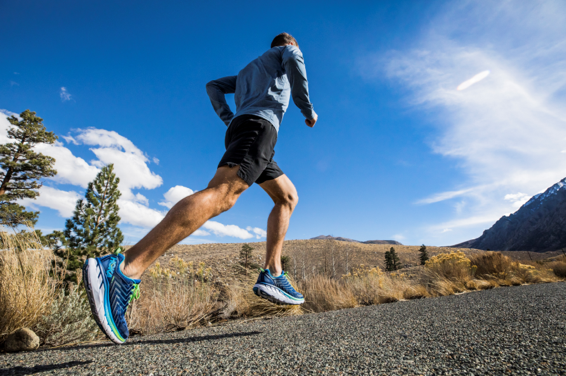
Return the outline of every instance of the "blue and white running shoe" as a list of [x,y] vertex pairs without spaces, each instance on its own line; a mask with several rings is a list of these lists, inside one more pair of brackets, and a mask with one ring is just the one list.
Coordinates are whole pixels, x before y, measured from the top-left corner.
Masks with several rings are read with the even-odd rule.
[[127,277],[120,271],[120,265],[125,260],[119,249],[116,254],[108,255],[103,257],[87,259],[83,267],[83,279],[87,293],[91,309],[97,324],[110,340],[118,344],[124,343],[129,338],[129,332],[125,318],[125,314],[128,306],[131,301],[139,296],[139,284],[141,281]]
[[273,277],[268,269],[264,270],[262,269],[256,283],[253,288],[254,293],[258,296],[277,304],[298,305],[305,303],[303,295],[296,291],[287,278],[287,273],[283,272],[279,277]]

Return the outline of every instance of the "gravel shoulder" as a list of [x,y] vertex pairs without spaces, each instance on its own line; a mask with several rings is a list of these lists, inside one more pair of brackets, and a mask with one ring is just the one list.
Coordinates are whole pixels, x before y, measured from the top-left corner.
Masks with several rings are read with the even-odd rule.
[[119,346],[108,343],[42,350],[30,353],[0,354],[0,375],[49,374],[80,375],[293,375],[321,374],[332,375],[545,375],[566,375],[566,282],[502,288],[431,299],[417,300],[286,318],[232,323],[228,325],[152,336],[132,338],[127,344]]

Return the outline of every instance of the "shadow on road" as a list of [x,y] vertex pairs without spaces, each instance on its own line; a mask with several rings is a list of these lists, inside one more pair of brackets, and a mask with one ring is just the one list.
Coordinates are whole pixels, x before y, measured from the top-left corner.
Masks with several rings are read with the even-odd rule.
[[[233,333],[218,335],[212,335],[197,337],[179,338],[158,340],[160,339],[150,340],[152,339],[145,340],[141,339],[137,339],[133,341],[124,343],[124,344],[120,346],[142,345],[174,344],[180,343],[184,343],[208,341],[236,337],[243,337],[261,334],[263,332],[257,331],[251,331],[253,332]],[[88,345],[80,345],[68,347],[39,349],[38,351],[67,351],[88,348],[95,348],[117,346],[113,343],[107,343]]]
[[32,367],[21,367],[21,366],[5,369],[0,369],[0,375],[26,375],[55,370],[64,368],[68,368],[76,366],[89,364],[93,362],[92,359],[88,361],[74,361],[60,364],[46,365],[39,365]]

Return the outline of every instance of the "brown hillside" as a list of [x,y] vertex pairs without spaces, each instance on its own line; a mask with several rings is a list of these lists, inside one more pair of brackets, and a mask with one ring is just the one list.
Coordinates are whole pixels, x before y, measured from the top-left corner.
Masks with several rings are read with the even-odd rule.
[[[368,244],[347,242],[331,240],[314,240],[294,240],[284,241],[283,255],[290,256],[291,260],[289,273],[296,278],[306,278],[310,276],[322,274],[332,277],[338,277],[349,272],[352,268],[362,265],[384,267],[384,254],[393,246],[389,244]],[[242,243],[217,243],[213,244],[185,245],[177,245],[157,260],[162,266],[169,267],[171,258],[178,257],[195,263],[202,262],[221,273],[231,266],[238,263]],[[419,246],[411,246],[395,245],[394,247],[399,256],[403,267],[418,266]],[[257,242],[249,243],[253,248],[253,261],[263,267],[266,242]],[[440,253],[448,253],[458,250],[450,247],[426,247],[430,257]],[[476,254],[484,251],[472,249],[459,249],[468,255]]]

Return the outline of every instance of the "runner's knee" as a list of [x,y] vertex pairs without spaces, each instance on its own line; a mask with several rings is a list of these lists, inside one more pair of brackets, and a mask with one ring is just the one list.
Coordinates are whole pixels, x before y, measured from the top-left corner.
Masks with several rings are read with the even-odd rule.
[[290,210],[294,210],[297,204],[299,199],[297,193],[289,193],[281,196],[276,202],[276,204],[282,205],[290,209]]

